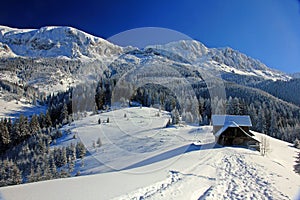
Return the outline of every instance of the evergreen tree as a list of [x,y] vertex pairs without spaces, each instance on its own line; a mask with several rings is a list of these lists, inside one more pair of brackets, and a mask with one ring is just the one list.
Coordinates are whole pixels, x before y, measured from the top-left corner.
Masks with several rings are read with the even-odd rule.
[[68,110],[66,102],[65,104],[64,102],[60,117],[60,122],[61,120],[62,124],[67,124],[68,122]]
[[178,124],[180,120],[179,112],[178,111],[176,107],[171,113],[172,120],[172,124]]
[[45,160],[45,162],[44,160],[45,164],[43,170],[43,175],[42,179],[45,180],[51,180],[53,176],[52,175],[52,174],[49,163]]
[[34,134],[35,134],[41,130],[39,122],[37,115],[33,115],[32,117],[29,125],[30,129],[31,135]]
[[14,165],[13,163],[11,171],[12,180],[11,185],[21,184],[22,182],[22,177],[21,172],[15,163]]
[[60,177],[61,178],[65,178],[70,177],[70,174],[66,171],[62,169],[60,172],[59,178]]
[[3,151],[1,152],[5,151],[8,146],[11,142],[11,140],[9,132],[7,127],[1,120],[0,123],[0,151]]
[[300,149],[300,142],[298,138],[296,138],[294,142],[294,147]]
[[72,142],[66,149],[67,157],[70,159],[68,160],[69,162],[72,161],[76,160],[76,148],[74,144]]
[[82,142],[78,142],[76,146],[76,154],[77,158],[81,158],[82,159],[86,154],[86,149],[83,143]]
[[55,148],[54,151],[54,156],[55,164],[57,167],[61,167],[65,165],[67,163],[66,148],[64,147],[60,148]]
[[51,117],[49,111],[47,111],[45,117],[45,127],[51,127],[52,126],[52,122]]
[[54,161],[53,153],[51,153],[49,157],[49,161],[47,162],[49,162],[49,166],[50,172],[51,173],[53,178],[57,178],[57,168],[55,164],[55,159]]
[[294,165],[294,169],[296,173],[300,174],[300,152],[299,152],[296,159],[296,164]]

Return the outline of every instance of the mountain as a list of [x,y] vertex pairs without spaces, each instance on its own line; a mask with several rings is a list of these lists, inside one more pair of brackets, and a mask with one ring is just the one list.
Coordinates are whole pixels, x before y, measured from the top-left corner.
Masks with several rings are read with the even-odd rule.
[[[31,58],[64,58],[85,60],[94,59],[105,60],[125,53],[134,48],[123,48],[110,43],[102,38],[96,37],[71,27],[43,27],[39,29],[19,29],[2,26],[0,26],[0,41],[3,47],[0,50],[2,56],[8,57],[21,56]],[[264,79],[281,80],[287,80],[291,77],[279,71],[270,69],[262,63],[230,48],[208,48],[198,41],[192,40],[185,40],[170,43],[165,45],[151,45],[140,51],[147,52],[151,51],[172,60],[177,59],[181,62],[180,58],[194,65],[214,71],[218,71],[224,74],[236,74],[257,77]]]
[[259,78],[263,80],[267,79],[274,80],[287,80],[291,79],[291,77],[282,72],[268,68],[268,67],[259,61],[245,55],[237,51],[230,48],[208,48],[201,43],[197,41],[193,40],[186,40],[184,41],[173,42],[165,45],[155,45],[147,47],[146,46],[146,50],[150,48],[160,52],[165,55],[161,50],[164,50],[164,52],[171,52],[176,55],[184,58],[192,64],[200,67],[205,68],[211,71],[215,71],[219,72],[223,75],[229,75],[227,74],[236,75],[244,75],[255,78]]
[[7,45],[15,55],[20,56],[26,57],[45,58],[53,57],[80,58],[82,59],[87,58],[102,58],[106,56],[110,57],[113,55],[117,55],[123,52],[123,48],[112,44],[101,38],[93,36],[84,32],[71,27],[57,27],[53,26],[45,27],[38,29],[18,29],[0,26],[0,42]]

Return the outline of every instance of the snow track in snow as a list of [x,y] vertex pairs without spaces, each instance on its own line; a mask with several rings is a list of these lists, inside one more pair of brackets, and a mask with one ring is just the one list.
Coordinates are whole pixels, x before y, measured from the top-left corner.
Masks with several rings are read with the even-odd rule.
[[[253,163],[245,157],[250,156],[251,152],[246,155],[238,150],[230,149],[211,149],[203,154],[199,154],[199,162],[183,170],[170,170],[168,175],[165,180],[156,183],[121,196],[115,199],[129,199],[133,200],[138,199],[185,199],[212,200],[231,199],[248,200],[256,199],[267,200],[276,199],[280,200],[291,199],[291,198],[277,189],[275,185],[274,173],[269,174],[267,170],[261,165]],[[253,157],[257,154],[253,153]]]
[[274,186],[272,178],[265,171],[264,167],[246,161],[244,154],[229,152],[228,150],[228,154],[225,154],[224,157],[219,164],[220,165],[217,182],[215,186],[210,188],[200,199],[242,199],[240,200],[249,199],[280,199],[282,200],[291,198],[281,192]]

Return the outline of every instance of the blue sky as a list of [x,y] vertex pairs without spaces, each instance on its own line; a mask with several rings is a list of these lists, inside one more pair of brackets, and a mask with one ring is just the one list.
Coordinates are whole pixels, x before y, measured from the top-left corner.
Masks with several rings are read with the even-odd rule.
[[300,4],[298,0],[197,0],[184,1],[176,0],[171,1],[161,0],[144,1],[142,0],[106,0],[108,1],[96,0],[92,1],[88,0],[83,1],[75,0],[54,0],[50,1],[32,0],[12,0],[1,3],[0,12],[0,24],[20,28],[37,28],[48,25],[57,25],[72,26],[97,36],[108,38],[123,31],[130,29],[144,27],[161,27],[175,30],[184,34],[203,43],[209,47],[221,47],[228,46],[246,54],[261,61],[270,67],[289,73],[300,71]]

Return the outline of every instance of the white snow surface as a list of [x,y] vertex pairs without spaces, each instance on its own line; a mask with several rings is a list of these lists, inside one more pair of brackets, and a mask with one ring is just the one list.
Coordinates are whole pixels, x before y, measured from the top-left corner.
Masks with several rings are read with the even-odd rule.
[[[270,146],[270,150],[266,156],[261,156],[259,152],[247,149],[235,147],[214,147],[214,138],[211,132],[212,127],[208,126],[200,127],[188,125],[181,125],[164,128],[169,116],[168,112],[160,112],[160,116],[157,116],[158,110],[153,108],[146,108],[126,108],[87,117],[63,128],[71,133],[57,141],[57,145],[66,145],[77,140],[82,140],[89,150],[84,167],[76,166],[77,170],[81,171],[83,175],[87,174],[91,175],[12,186],[0,188],[0,198],[9,200],[28,199],[70,199],[74,200],[93,199],[219,199],[299,199],[300,176],[293,171],[297,150],[287,143],[267,136]],[[92,141],[101,138],[102,147],[92,147]],[[110,120],[109,124],[105,122],[108,116]],[[72,139],[74,134],[78,135],[77,139]],[[254,132],[259,139],[262,135]],[[103,121],[99,126],[98,122],[99,118]]]
[[7,101],[2,98],[1,97],[1,92],[0,94],[0,118],[17,118],[22,114],[25,116],[29,117],[33,115],[34,114],[40,114],[41,112],[45,113],[47,108],[45,107],[47,106],[41,106],[39,105],[35,106],[31,104],[30,103],[27,99],[23,98],[16,100]]

